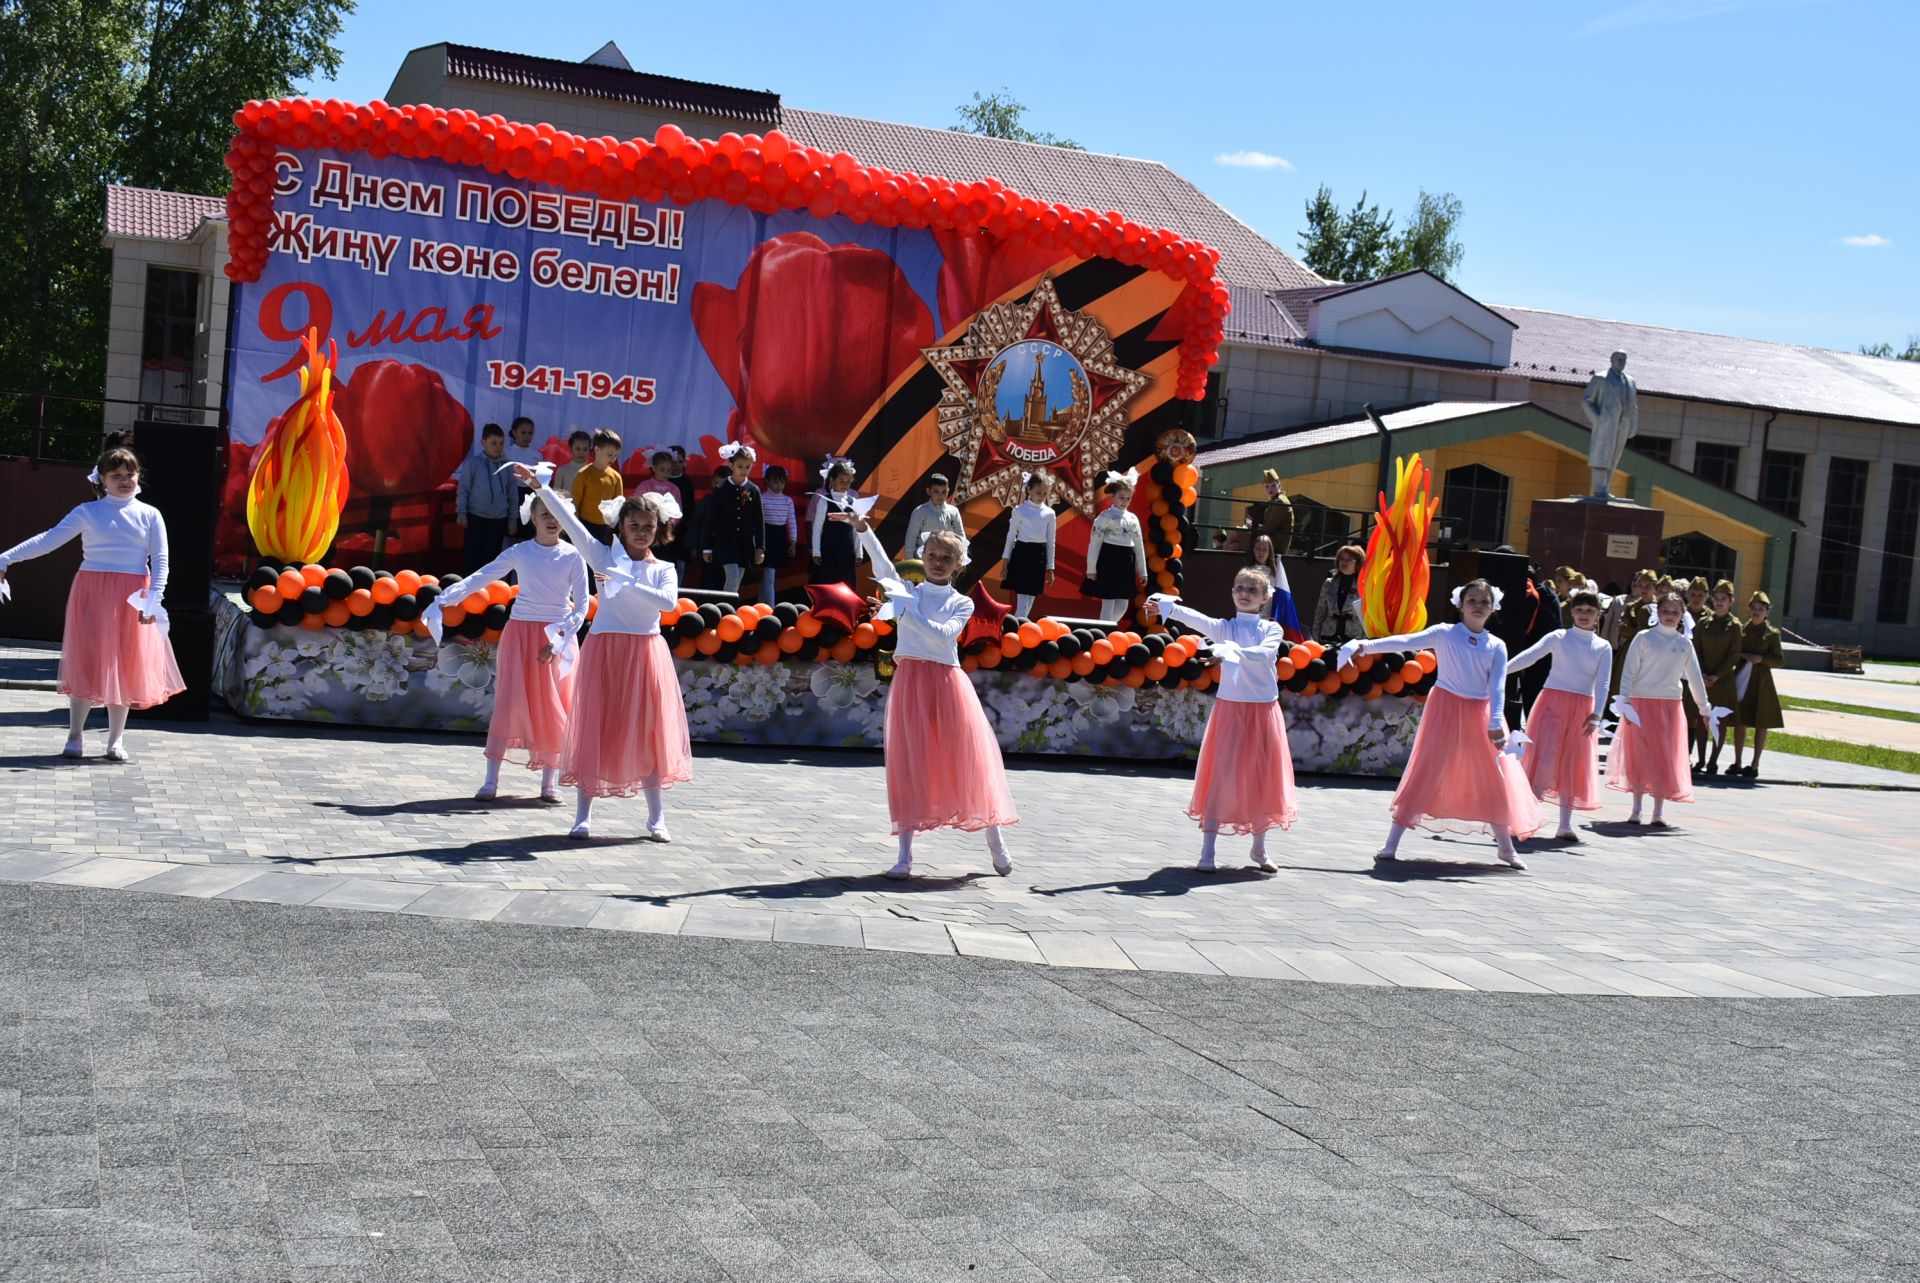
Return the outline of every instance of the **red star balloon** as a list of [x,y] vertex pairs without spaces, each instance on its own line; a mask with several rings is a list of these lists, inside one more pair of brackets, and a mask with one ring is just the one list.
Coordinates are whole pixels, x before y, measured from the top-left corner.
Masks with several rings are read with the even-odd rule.
[[843,583],[806,584],[814,616],[824,623],[832,623],[851,634],[866,615],[866,604],[854,589]]
[[974,611],[965,628],[961,641],[962,647],[981,640],[998,641],[1002,634],[1002,622],[1011,612],[1011,607],[996,600],[986,590],[983,583],[976,582],[968,594],[974,605]]

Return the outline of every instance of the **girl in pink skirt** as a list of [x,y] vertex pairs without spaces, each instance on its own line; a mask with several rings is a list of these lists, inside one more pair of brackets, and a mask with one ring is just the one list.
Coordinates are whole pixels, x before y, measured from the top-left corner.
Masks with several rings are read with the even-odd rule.
[[1572,810],[1599,810],[1600,784],[1597,766],[1597,736],[1609,695],[1612,649],[1595,631],[1603,613],[1597,593],[1578,589],[1567,600],[1574,627],[1552,631],[1508,662],[1508,673],[1520,671],[1544,658],[1552,660],[1548,678],[1528,717],[1525,733],[1531,742],[1524,755],[1526,773],[1535,796],[1559,803],[1558,841],[1579,843],[1572,826]]
[[587,566],[576,546],[559,542],[560,526],[554,512],[566,501],[529,494],[521,506],[520,525],[532,527],[535,537],[509,546],[496,558],[443,592],[436,601],[443,608],[458,606],[466,595],[516,571],[520,589],[498,646],[494,707],[486,746],[487,774],[475,797],[486,801],[497,796],[501,763],[523,753],[527,767],[542,770],[541,801],[559,803],[556,779],[565,751],[573,687],[571,670],[578,651],[576,636],[585,619],[589,594]]
[[895,675],[891,681],[885,713],[884,748],[888,803],[900,850],[888,878],[910,877],[914,833],[948,827],[985,833],[995,873],[1010,874],[1013,864],[1001,829],[1018,821],[997,741],[967,674],[959,666],[957,642],[973,612],[973,601],[953,588],[952,577],[966,562],[966,541],[950,532],[936,531],[925,538],[921,551],[926,582],[915,586],[891,577],[892,560],[866,520],[855,513],[832,513],[828,519],[853,525],[888,597],[879,617],[893,613],[897,630]]
[[518,471],[523,484],[538,484],[538,498],[557,518],[601,582],[598,607],[581,657],[563,756],[561,783],[577,789],[577,813],[570,837],[589,838],[593,803],[597,797],[645,795],[648,807],[647,835],[656,842],[670,842],[662,790],[692,779],[690,736],[682,695],[660,623],[661,614],[678,603],[678,580],[673,564],[652,556],[653,542],[681,516],[677,501],[656,492],[603,504],[604,524],[615,532],[611,547],[594,540],[568,504],[524,465]]
[[1337,654],[1342,668],[1358,655],[1432,647],[1438,661],[1437,682],[1425,702],[1410,759],[1391,802],[1392,828],[1375,861],[1392,862],[1406,829],[1415,825],[1442,830],[1492,830],[1500,860],[1517,869],[1526,867],[1513,846],[1537,830],[1536,803],[1519,762],[1500,751],[1507,738],[1503,715],[1507,654],[1503,642],[1485,629],[1501,595],[1482,578],[1456,588],[1452,600],[1462,619],[1458,624],[1433,626],[1414,634],[1348,641]]
[[1640,825],[1644,798],[1653,796],[1651,828],[1670,828],[1662,814],[1665,801],[1693,802],[1688,751],[1689,715],[1680,696],[1683,684],[1691,690],[1698,710],[1711,707],[1697,652],[1681,628],[1687,605],[1680,593],[1668,591],[1657,600],[1656,626],[1637,633],[1628,649],[1615,706],[1621,716],[1608,763],[1608,787],[1632,793],[1633,805],[1627,824]]
[[1284,720],[1278,701],[1276,662],[1285,640],[1282,626],[1264,617],[1274,586],[1263,569],[1249,566],[1238,573],[1231,589],[1237,615],[1227,619],[1212,618],[1181,604],[1177,598],[1157,593],[1149,598],[1150,614],[1184,624],[1206,636],[1221,667],[1217,696],[1206,728],[1187,814],[1201,823],[1203,837],[1198,869],[1214,870],[1219,831],[1252,835],[1251,861],[1264,872],[1276,871],[1264,848],[1268,829],[1289,827],[1297,817],[1293,771]]
[[70,728],[62,757],[82,758],[85,722],[94,705],[108,709],[109,738],[105,756],[115,762],[129,761],[123,740],[130,709],[153,707],[186,689],[167,635],[163,601],[168,575],[167,533],[161,513],[138,500],[140,464],[132,450],[115,446],[100,455],[91,479],[104,493],[101,497],[75,508],[55,527],[0,554],[0,601],[7,599],[6,570],[11,563],[44,555],[80,536],[84,559],[68,594],[57,689],[70,700]]

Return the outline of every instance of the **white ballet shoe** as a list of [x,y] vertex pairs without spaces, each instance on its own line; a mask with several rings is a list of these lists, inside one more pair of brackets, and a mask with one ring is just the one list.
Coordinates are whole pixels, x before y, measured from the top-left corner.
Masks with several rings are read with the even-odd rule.
[[544,804],[558,804],[563,800],[557,792],[542,792],[539,796],[539,801]]
[[670,843],[672,839],[667,822],[662,820],[659,824],[648,826],[647,835],[650,840],[657,843],[666,844]]
[[84,742],[80,739],[68,740],[62,751],[61,757],[70,760],[81,760],[84,756]]
[[1010,856],[1005,850],[992,852],[992,868],[996,874],[1003,877],[1010,874],[1014,865]]
[[496,799],[498,790],[496,786],[483,785],[473,794],[474,800],[489,801]]
[[903,880],[910,878],[912,874],[912,861],[907,858],[896,862],[892,867],[885,871],[884,876],[890,879]]
[[1502,861],[1514,869],[1524,870],[1527,866],[1515,849],[1498,849],[1497,853]]
[[576,840],[587,840],[590,836],[590,822],[583,821],[573,825],[569,832],[569,838]]
[[105,759],[117,763],[126,763],[130,761],[130,757],[122,744],[112,743],[106,749],[104,755]]
[[1202,855],[1198,860],[1195,867],[1198,871],[1211,872],[1216,871],[1216,858],[1212,855]]
[[1252,855],[1252,866],[1263,872],[1277,872],[1277,867],[1266,853],[1262,852]]

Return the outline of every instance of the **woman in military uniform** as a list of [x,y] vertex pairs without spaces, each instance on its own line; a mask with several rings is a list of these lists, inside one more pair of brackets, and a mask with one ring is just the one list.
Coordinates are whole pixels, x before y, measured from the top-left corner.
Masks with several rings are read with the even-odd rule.
[[[1734,765],[1728,774],[1757,779],[1760,758],[1765,746],[1768,730],[1784,726],[1783,714],[1772,671],[1784,661],[1781,631],[1769,622],[1771,603],[1766,592],[1756,591],[1748,601],[1749,619],[1742,629],[1741,659],[1746,666],[1736,679],[1744,688],[1739,697],[1739,716],[1735,731]],[[1753,762],[1742,767],[1741,761],[1747,727],[1755,730]]]
[[[1740,703],[1736,682],[1743,646],[1742,625],[1730,614],[1736,597],[1732,583],[1722,579],[1712,590],[1709,617],[1695,626],[1693,642],[1708,688],[1710,706],[1737,711],[1733,725],[1740,726],[1737,713]],[[1707,776],[1718,774],[1718,759],[1724,740],[1724,728],[1712,741],[1710,758],[1705,747],[1701,749],[1696,770]]]

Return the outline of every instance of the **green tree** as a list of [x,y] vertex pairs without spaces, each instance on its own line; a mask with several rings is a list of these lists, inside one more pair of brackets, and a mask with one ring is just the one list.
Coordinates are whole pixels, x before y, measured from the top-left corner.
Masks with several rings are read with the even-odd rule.
[[1392,210],[1382,213],[1377,203],[1369,203],[1365,191],[1350,210],[1342,212],[1328,187],[1323,183],[1305,206],[1307,228],[1298,236],[1302,262],[1321,277],[1340,282],[1364,281],[1418,268],[1448,280],[1465,254],[1456,234],[1462,215],[1462,203],[1450,193],[1435,195],[1422,190],[1404,231],[1395,232]]
[[0,258],[8,263],[11,279],[0,295],[0,387],[98,395],[103,381],[111,256],[100,245],[106,185],[120,182],[209,194],[224,194],[228,178],[224,163],[234,109],[248,99],[288,95],[303,81],[336,73],[341,58],[334,42],[353,0],[8,0],[0,22],[0,200]]
[[1889,359],[1920,362],[1920,334],[1909,336],[1904,349],[1896,348],[1892,343],[1884,342],[1861,346],[1858,351],[1864,355]]
[[1034,132],[1022,123],[1027,107],[1012,97],[1010,90],[1002,87],[999,91],[984,95],[975,90],[970,104],[963,104],[956,109],[961,122],[948,127],[950,131],[975,133],[991,137],[1053,146],[1075,150],[1085,149],[1073,140],[1058,137],[1050,132]]

